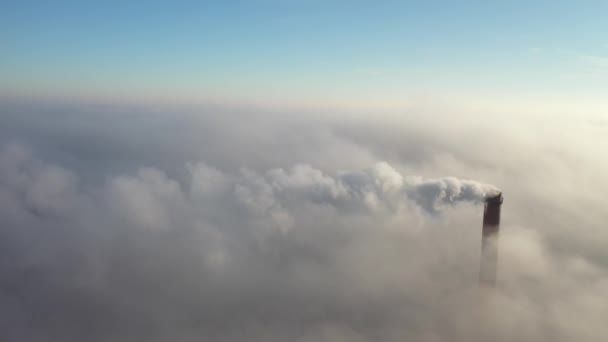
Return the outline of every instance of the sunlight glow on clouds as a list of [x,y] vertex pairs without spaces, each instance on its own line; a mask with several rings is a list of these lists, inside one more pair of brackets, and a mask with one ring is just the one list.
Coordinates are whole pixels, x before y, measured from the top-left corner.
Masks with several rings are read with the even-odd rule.
[[[0,335],[4,340],[123,341],[180,339],[186,341],[257,341],[278,340],[313,341],[510,341],[514,340],[541,341],[602,341],[608,332],[603,322],[608,310],[604,297],[608,284],[604,194],[596,190],[606,186],[607,165],[595,152],[608,147],[604,130],[577,116],[550,121],[533,116],[502,119],[495,113],[471,125],[472,113],[449,116],[420,104],[414,113],[336,118],[313,113],[287,118],[278,113],[205,109],[160,113],[142,109],[109,107],[12,105],[2,107],[0,153],[0,271],[8,283],[0,290],[1,310],[7,319]],[[499,287],[489,293],[478,288],[481,212],[479,201],[487,187],[463,178],[498,184],[506,195],[499,251]]]

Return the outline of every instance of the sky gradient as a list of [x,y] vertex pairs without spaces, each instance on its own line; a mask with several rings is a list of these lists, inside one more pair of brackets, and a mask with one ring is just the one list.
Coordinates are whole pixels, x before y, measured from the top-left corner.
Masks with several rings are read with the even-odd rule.
[[[607,226],[608,152],[608,1],[322,1],[318,0],[198,1],[19,1],[2,1],[0,11],[0,341],[5,342],[201,342],[513,342],[608,342],[608,231]],[[503,194],[496,287],[479,286],[484,198],[499,189]]]
[[0,14],[0,41],[4,47],[0,62],[0,89],[11,95],[31,96],[48,95],[155,99],[165,97],[186,100],[222,99],[229,101],[245,98],[298,98],[399,97],[411,93],[452,94],[465,93],[476,95],[484,94],[548,96],[582,96],[600,100],[608,85],[608,3],[604,1],[507,1],[500,3],[481,1],[451,2],[443,1],[299,1],[254,0],[250,1],[149,1],[144,3],[112,1],[96,2],[70,1],[8,1]]

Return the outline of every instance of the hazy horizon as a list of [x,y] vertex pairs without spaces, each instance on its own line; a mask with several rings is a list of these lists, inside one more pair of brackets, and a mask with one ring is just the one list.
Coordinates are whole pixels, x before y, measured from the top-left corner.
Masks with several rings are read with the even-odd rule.
[[[0,15],[0,194],[0,340],[10,342],[84,341],[101,342],[168,341],[253,342],[292,341],[298,342],[601,341],[608,339],[608,232],[607,228],[608,151],[608,1],[550,1],[466,2],[252,0],[248,1],[6,2]],[[505,195],[498,245],[498,280],[495,288],[479,285],[483,199],[499,190]]]

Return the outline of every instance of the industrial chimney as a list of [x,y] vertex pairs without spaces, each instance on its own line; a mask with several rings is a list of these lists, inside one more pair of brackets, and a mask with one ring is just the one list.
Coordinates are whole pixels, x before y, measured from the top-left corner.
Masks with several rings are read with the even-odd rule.
[[502,192],[497,195],[485,198],[485,202],[483,222],[482,237],[481,259],[480,264],[480,284],[486,286],[493,287],[496,283],[496,272],[498,252],[497,247],[500,219],[501,206],[503,202]]

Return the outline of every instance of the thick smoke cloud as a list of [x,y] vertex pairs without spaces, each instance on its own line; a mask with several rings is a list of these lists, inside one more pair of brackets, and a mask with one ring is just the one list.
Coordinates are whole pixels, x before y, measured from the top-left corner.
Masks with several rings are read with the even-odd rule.
[[[18,105],[4,104],[0,117],[0,340],[7,341],[286,341],[604,341],[608,333],[603,320],[608,314],[608,285],[604,201],[595,189],[608,186],[603,176],[607,165],[583,148],[592,143],[597,148],[608,145],[604,135],[585,120],[552,125],[539,135],[534,120],[504,123],[497,132],[494,120],[477,120],[478,128],[435,114],[406,113],[398,119],[388,116],[368,122],[366,117],[323,119],[312,114],[287,119],[279,113],[203,109],[190,112],[115,108]],[[499,190],[485,183],[499,184],[506,195],[499,252],[499,286],[491,291],[477,287],[480,248],[481,200]]]

